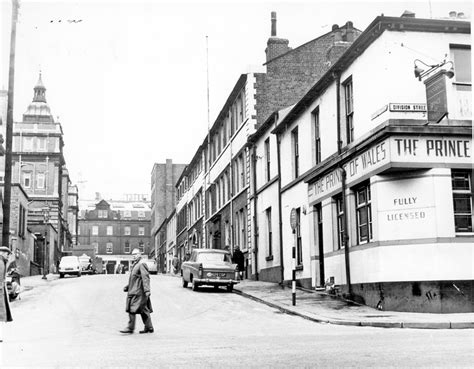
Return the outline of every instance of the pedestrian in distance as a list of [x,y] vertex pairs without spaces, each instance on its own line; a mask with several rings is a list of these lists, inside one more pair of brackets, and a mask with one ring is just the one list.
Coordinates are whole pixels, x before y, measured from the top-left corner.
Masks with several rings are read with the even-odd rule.
[[124,288],[124,292],[127,292],[126,307],[126,311],[129,315],[129,321],[127,327],[119,332],[129,334],[133,333],[135,328],[136,314],[140,314],[145,328],[138,333],[153,333],[154,331],[150,315],[153,311],[150,299],[150,278],[147,264],[141,261],[141,252],[137,249],[133,249],[132,253],[133,261],[130,271],[128,286],[127,284]]
[[243,279],[244,265],[244,256],[242,252],[239,247],[240,246],[236,246],[232,257],[232,262],[235,264],[237,264],[238,268],[239,275],[241,280]]
[[13,320],[10,308],[9,301],[8,292],[6,284],[6,273],[10,263],[13,261],[11,251],[8,247],[2,246],[0,249],[0,342],[3,342],[3,336],[4,324]]
[[179,264],[179,260],[177,255],[175,254],[172,261],[173,271],[175,275],[178,274]]

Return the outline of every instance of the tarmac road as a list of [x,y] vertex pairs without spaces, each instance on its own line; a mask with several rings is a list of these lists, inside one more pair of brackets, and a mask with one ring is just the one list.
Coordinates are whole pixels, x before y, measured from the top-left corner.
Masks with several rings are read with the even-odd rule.
[[315,323],[296,316],[286,315],[275,309],[221,289],[216,292],[211,288],[196,292],[181,287],[180,279],[164,275],[152,276],[152,303],[155,311],[152,315],[155,328],[154,334],[137,334],[143,325],[138,317],[136,334],[124,335],[118,332],[127,323],[127,315],[124,310],[126,296],[122,291],[129,275],[96,275],[41,282],[33,289],[23,294],[22,300],[12,303],[14,322],[7,324],[2,347],[2,367],[82,367],[86,368],[125,367],[159,368],[166,367],[260,367],[295,367],[472,367],[474,334],[472,330],[441,330],[393,329],[341,326]]

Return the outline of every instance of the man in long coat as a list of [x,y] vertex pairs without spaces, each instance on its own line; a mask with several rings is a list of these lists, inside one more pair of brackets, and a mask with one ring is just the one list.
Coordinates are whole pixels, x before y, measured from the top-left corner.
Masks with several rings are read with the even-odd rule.
[[4,246],[0,247],[0,248],[0,342],[4,341],[3,340],[3,326],[5,322],[9,322],[13,320],[9,304],[9,300],[8,291],[6,285],[6,273],[9,262],[9,257],[11,253],[10,249]]
[[147,264],[141,261],[141,252],[137,249],[132,250],[133,263],[131,267],[128,285],[123,288],[126,293],[127,291],[126,310],[129,314],[129,319],[128,326],[119,332],[124,333],[133,333],[135,328],[136,314],[140,314],[144,325],[144,329],[138,333],[153,333],[154,329],[152,323],[150,313],[153,312],[150,299],[150,278]]

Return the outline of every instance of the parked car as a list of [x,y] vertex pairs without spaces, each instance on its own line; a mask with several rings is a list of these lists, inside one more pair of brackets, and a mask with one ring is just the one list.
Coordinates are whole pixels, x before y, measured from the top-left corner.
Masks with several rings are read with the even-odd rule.
[[78,257],[76,256],[63,256],[60,261],[59,268],[59,274],[60,278],[64,278],[65,274],[72,275],[77,275],[79,278],[82,274],[82,267]]
[[150,274],[157,274],[158,270],[157,269],[157,265],[155,261],[153,260],[145,260],[144,262],[147,264],[148,268]]
[[82,274],[93,274],[93,269],[92,260],[88,255],[84,254],[78,257],[81,265],[82,270]]
[[237,265],[232,263],[230,252],[226,250],[210,249],[194,249],[188,261],[183,262],[181,267],[182,285],[185,289],[191,282],[193,291],[198,290],[199,286],[205,285],[217,287],[221,286],[226,286],[229,292],[233,291],[233,286],[239,282],[237,279]]

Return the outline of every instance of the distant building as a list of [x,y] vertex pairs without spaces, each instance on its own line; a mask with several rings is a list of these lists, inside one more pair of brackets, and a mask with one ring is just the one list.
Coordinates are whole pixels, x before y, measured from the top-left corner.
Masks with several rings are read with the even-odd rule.
[[173,164],[171,159],[166,159],[166,163],[154,163],[151,175],[151,234],[154,240],[153,243],[155,251],[159,243],[155,238],[158,230],[162,224],[175,208],[176,202],[175,184],[186,166],[185,164]]
[[28,227],[36,236],[39,247],[44,248],[42,255],[46,255],[47,261],[37,260],[41,266],[45,264],[48,272],[54,272],[59,261],[63,251],[69,249],[71,244],[67,222],[67,192],[70,181],[65,164],[63,152],[64,141],[62,128],[60,123],[54,120],[49,106],[46,101],[46,90],[40,74],[38,81],[34,89],[34,96],[25,113],[21,122],[13,122],[12,168],[12,183],[19,183],[29,197],[28,212]]
[[150,222],[151,210],[148,202],[103,200],[97,202],[93,201],[81,200],[78,233],[78,247],[84,247],[84,245],[90,245],[94,247],[96,256],[102,258],[105,264],[106,272],[111,275],[117,270],[118,264],[122,264],[125,269],[129,269],[132,261],[131,251],[136,247],[146,256],[150,255],[153,248],[151,242]]

